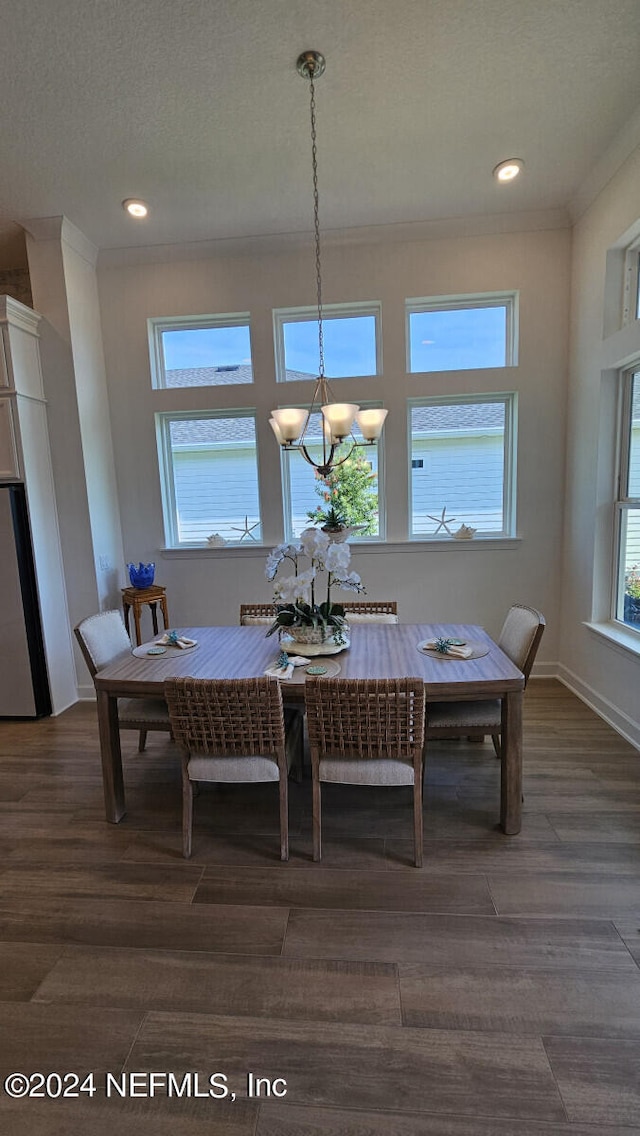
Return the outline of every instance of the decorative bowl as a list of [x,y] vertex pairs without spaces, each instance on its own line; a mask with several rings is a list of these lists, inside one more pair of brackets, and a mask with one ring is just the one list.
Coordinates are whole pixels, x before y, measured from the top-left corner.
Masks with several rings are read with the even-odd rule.
[[153,585],[155,573],[155,563],[143,564],[141,561],[137,566],[132,563],[127,564],[130,581],[132,586],[138,589],[144,589]]

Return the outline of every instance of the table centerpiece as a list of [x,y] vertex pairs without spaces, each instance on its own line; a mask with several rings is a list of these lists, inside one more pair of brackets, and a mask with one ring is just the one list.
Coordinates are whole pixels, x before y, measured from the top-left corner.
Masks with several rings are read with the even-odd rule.
[[[303,531],[297,543],[291,542],[278,545],[268,556],[265,569],[266,577],[272,581],[287,561],[293,566],[293,572],[276,581],[274,588],[274,603],[276,614],[273,623],[267,632],[268,636],[278,632],[283,646],[298,644],[306,655],[337,653],[350,645],[349,627],[342,604],[333,602],[331,596],[333,587],[362,594],[365,589],[358,574],[350,570],[351,550],[347,542],[338,543],[331,541],[329,535],[320,529],[309,528]],[[317,603],[317,594],[320,584],[319,573],[326,573],[326,598]],[[309,563],[307,568],[301,571],[301,562],[305,558]]]

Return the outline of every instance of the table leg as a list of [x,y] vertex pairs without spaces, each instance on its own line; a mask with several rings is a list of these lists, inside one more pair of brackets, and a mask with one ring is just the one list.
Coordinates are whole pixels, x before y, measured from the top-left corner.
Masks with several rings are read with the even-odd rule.
[[506,694],[502,699],[501,740],[501,825],[505,834],[514,835],[520,832],[522,808],[522,716],[523,694],[521,690]]
[[139,645],[142,643],[140,622],[140,607],[136,601],[133,606],[134,619],[136,639],[136,644]]
[[106,818],[111,823],[117,823],[124,816],[125,810],[124,788],[117,703],[117,699],[109,696],[105,691],[97,690],[98,719]]
[[123,601],[124,619],[125,627],[128,635],[130,633],[129,618],[130,609],[130,605]]
[[149,607],[151,611],[152,618],[152,622],[154,635],[158,634],[157,604],[157,602],[150,602]]

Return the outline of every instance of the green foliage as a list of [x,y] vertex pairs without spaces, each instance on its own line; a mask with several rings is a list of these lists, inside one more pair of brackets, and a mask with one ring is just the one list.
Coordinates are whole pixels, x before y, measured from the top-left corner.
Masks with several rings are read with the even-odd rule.
[[625,592],[635,599],[640,600],[640,566],[634,565],[625,573]]
[[322,502],[316,509],[307,513],[307,518],[315,524],[335,526],[344,525],[353,527],[358,525],[363,535],[375,534],[378,511],[377,493],[375,486],[376,476],[366,458],[352,455],[333,469],[326,478],[318,478],[315,489]]

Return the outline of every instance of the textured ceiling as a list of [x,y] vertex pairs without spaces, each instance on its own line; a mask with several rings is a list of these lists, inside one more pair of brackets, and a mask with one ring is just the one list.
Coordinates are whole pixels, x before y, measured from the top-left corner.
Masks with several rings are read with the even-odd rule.
[[[182,0],[31,0],[3,5],[0,32],[0,231],[15,234],[15,222],[64,214],[101,249],[309,231],[311,207],[308,86],[295,72],[299,51],[312,47],[325,53],[328,68],[317,86],[322,227],[329,229],[566,207],[592,168],[640,104],[640,4],[633,0]],[[519,183],[499,188],[490,175],[495,163],[513,155],[524,159],[527,168]],[[150,218],[136,224],[123,213],[121,200],[136,195],[150,202]]]

